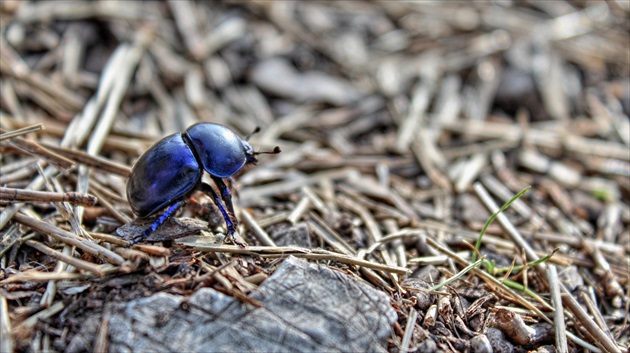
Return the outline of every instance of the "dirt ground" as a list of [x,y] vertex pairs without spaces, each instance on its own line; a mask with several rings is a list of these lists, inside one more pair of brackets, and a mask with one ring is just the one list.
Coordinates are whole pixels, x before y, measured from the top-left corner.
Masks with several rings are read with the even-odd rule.
[[[290,255],[323,266],[389,297],[389,304],[396,314],[385,337],[369,350],[401,352],[627,352],[630,346],[630,74],[630,2],[625,0],[591,1],[291,1],[47,1],[0,1],[0,352],[78,351],[111,352],[115,338],[106,306],[167,294],[186,299],[208,289],[252,307],[265,306],[259,291]],[[127,200],[127,181],[139,156],[160,139],[199,122],[221,123],[243,137],[260,128],[249,140],[255,152],[281,150],[278,154],[260,154],[228,180],[239,225],[235,237],[226,237],[226,225],[208,190],[185,194],[185,205],[147,238],[128,248],[128,242],[152,224],[160,211],[147,220],[137,220]],[[156,199],[172,190],[172,184],[157,188]],[[156,167],[142,182],[149,183],[163,168]],[[226,147],[212,141],[206,147],[221,150]]]

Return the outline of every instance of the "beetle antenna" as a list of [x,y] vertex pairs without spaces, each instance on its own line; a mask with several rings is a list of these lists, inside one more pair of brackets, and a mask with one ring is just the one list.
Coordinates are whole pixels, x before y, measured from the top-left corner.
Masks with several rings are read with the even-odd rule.
[[271,151],[261,151],[252,153],[255,155],[264,154],[277,154],[281,152],[281,150],[279,146],[277,146]]
[[260,131],[260,127],[258,125],[253,131],[246,136],[245,141],[249,141],[249,140],[251,137],[252,136]]

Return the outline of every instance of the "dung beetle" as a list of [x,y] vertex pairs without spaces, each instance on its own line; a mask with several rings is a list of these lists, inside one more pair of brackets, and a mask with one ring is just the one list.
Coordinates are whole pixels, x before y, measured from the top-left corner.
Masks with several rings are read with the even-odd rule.
[[[214,123],[198,123],[190,126],[187,130],[169,135],[157,142],[141,155],[133,167],[127,185],[127,197],[133,213],[140,218],[145,218],[165,210],[150,226],[131,241],[130,246],[144,239],[154,231],[181,207],[189,196],[196,190],[208,193],[221,212],[226,223],[228,236],[233,237],[237,224],[230,192],[223,179],[230,178],[245,165],[257,163],[256,155],[265,153],[272,154],[281,152],[278,146],[272,152],[255,152],[248,141],[252,134],[259,132],[258,128],[244,139],[240,137],[232,130],[222,125]],[[220,192],[220,197],[211,186],[202,182],[202,175],[204,170],[208,173]],[[226,207],[221,204],[222,199]]]

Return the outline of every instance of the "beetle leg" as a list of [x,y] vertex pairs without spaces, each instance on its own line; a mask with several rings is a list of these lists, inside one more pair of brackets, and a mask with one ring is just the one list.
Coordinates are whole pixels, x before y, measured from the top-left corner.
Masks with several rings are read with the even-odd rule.
[[233,177],[229,176],[231,177],[226,178],[229,180],[229,186],[232,188],[234,195],[239,196],[238,190],[235,186],[235,182],[236,183]]
[[165,212],[158,217],[152,224],[139,235],[137,236],[129,243],[125,246],[128,248],[141,241],[145,239],[149,235],[153,232],[162,224],[174,213],[185,203],[184,199],[176,202],[167,208]]
[[227,209],[228,214],[234,225],[234,229],[237,227],[238,221],[236,218],[234,209],[232,201],[232,197],[230,192],[224,181],[220,177],[211,176],[213,180],[221,192],[221,196],[224,202]]
[[[209,193],[212,197],[212,199],[215,204],[219,209],[227,225],[227,232],[230,237],[235,231],[235,227],[233,222],[231,218],[226,211],[221,202],[221,199],[214,189],[209,185],[202,182],[200,187],[201,191],[205,193]],[[231,202],[228,207],[230,210]]]

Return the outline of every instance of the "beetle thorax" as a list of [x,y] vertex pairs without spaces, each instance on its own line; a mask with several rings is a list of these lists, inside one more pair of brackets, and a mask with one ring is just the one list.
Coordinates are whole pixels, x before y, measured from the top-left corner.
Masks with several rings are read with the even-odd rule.
[[203,123],[194,125],[187,130],[184,135],[196,156],[203,167],[209,174],[223,178],[229,177],[238,171],[248,160],[246,149],[242,139],[235,133],[231,130],[221,125],[208,123]]

